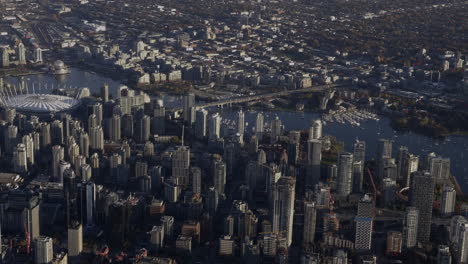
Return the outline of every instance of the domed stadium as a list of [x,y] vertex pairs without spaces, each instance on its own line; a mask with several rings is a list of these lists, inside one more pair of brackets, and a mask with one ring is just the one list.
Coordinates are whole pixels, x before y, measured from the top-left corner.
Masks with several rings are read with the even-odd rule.
[[15,93],[11,92],[3,91],[0,95],[0,106],[4,108],[14,108],[18,112],[28,114],[37,114],[58,113],[71,111],[77,108],[80,104],[80,100],[75,98],[63,95],[49,94],[39,93],[41,94],[31,93],[25,93],[19,94]]

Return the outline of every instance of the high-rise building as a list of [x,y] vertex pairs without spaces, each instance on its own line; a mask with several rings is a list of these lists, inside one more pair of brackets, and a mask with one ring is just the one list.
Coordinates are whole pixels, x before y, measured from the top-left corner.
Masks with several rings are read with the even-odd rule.
[[104,148],[104,135],[103,131],[102,126],[92,127],[89,135],[90,141],[90,148],[96,151],[102,151]]
[[404,167],[407,156],[410,154],[407,147],[405,146],[400,146],[399,150],[398,151],[396,162],[397,166],[397,173],[398,175],[396,180],[399,182],[402,182],[403,178],[402,176],[406,175],[405,174]]
[[21,65],[25,65],[26,63],[26,49],[23,43],[21,41],[18,45],[18,63]]
[[405,217],[403,221],[403,243],[405,248],[411,248],[415,246],[416,246],[418,230],[419,214],[419,210],[415,207],[406,207]]
[[59,178],[59,171],[60,161],[63,160],[64,160],[64,150],[62,146],[56,145],[52,147],[52,174],[53,178],[57,181]]
[[239,110],[238,114],[237,112],[237,133],[240,133],[238,134],[243,135],[245,132],[245,115],[243,111],[242,110]]
[[392,156],[392,141],[388,139],[382,139],[382,138],[378,140],[377,151],[377,160],[380,160],[384,158],[391,158]]
[[86,222],[87,226],[92,226],[94,223],[96,204],[96,186],[93,182],[89,181],[85,183],[86,201]]
[[402,234],[401,232],[391,231],[387,233],[386,250],[386,254],[391,255],[397,255],[401,253],[402,249],[402,242],[403,244]]
[[436,263],[439,264],[451,264],[452,262],[452,254],[451,254],[449,246],[445,245],[439,245],[438,248],[437,255],[437,259]]
[[101,87],[101,98],[104,103],[105,103],[109,101],[109,85],[107,84],[103,84]]
[[316,119],[311,122],[311,126],[309,130],[309,139],[320,139],[322,136],[322,123],[320,119]]
[[8,47],[4,47],[2,48],[1,57],[1,66],[4,68],[8,68],[10,64],[9,55],[9,49]]
[[77,226],[69,227],[68,230],[68,257],[73,259],[74,258],[79,257],[81,253],[83,250],[83,241],[82,226],[83,225],[79,224]]
[[41,149],[45,149],[51,144],[51,140],[50,125],[47,123],[43,122],[39,124],[40,136],[40,143]]
[[449,179],[450,173],[450,159],[448,158],[436,157],[430,159],[430,166],[429,170],[432,176],[436,181],[437,182],[443,182]]
[[162,216],[160,220],[164,228],[164,236],[169,239],[170,239],[173,237],[174,231],[174,217],[172,216],[164,215],[166,216]]
[[208,130],[209,136],[209,140],[215,141],[216,140],[220,138],[221,134],[221,125],[222,119],[218,112],[212,115],[210,120],[209,121],[209,132]]
[[313,186],[318,183],[321,177],[321,166],[322,146],[322,142],[317,139],[310,139],[307,143],[307,161],[306,186]]
[[220,159],[215,159],[213,162],[213,177],[214,187],[218,194],[224,194],[226,182],[226,164]]
[[282,122],[277,115],[271,122],[271,141],[272,143],[276,143],[279,139],[279,138],[282,134]]
[[291,177],[280,177],[278,181],[273,185],[272,194],[273,199],[272,202],[272,216],[273,232],[282,232],[282,234],[286,240],[286,243],[288,247],[292,244],[293,224],[294,207],[295,195],[295,190],[296,180]]
[[63,124],[61,120],[54,120],[51,124],[51,143],[54,145],[59,145],[64,144]]
[[411,175],[418,170],[419,162],[419,157],[415,155],[411,154],[407,154],[403,159],[401,166],[400,177],[402,185],[406,187],[409,187],[411,182]]
[[[102,125],[103,117],[103,107],[101,103],[99,102],[95,102],[95,103],[88,106],[88,115],[90,115],[94,114],[96,119],[96,123],[92,126],[98,126]],[[89,123],[88,126],[89,128]]]
[[43,58],[42,49],[39,47],[37,47],[34,51],[34,62],[37,63],[41,63],[43,62]]
[[193,111],[191,108],[195,106],[195,94],[191,93],[188,94],[183,97],[183,115],[184,121],[190,124],[192,124],[195,120],[194,121],[195,117]]
[[21,144],[18,144],[13,153],[13,159],[14,171],[17,173],[26,173],[28,170],[28,166],[26,148],[24,144],[20,143]]
[[363,169],[364,165],[363,166],[362,161],[358,161],[354,160],[353,163],[353,177],[352,190],[353,192],[358,193],[362,192],[364,179],[364,173]]
[[74,228],[80,224],[81,220],[79,207],[78,200],[78,188],[77,184],[78,180],[74,172],[71,168],[67,168],[64,172],[63,181],[63,191],[66,204],[65,203],[66,215],[66,223],[69,228],[71,227]]
[[316,221],[317,213],[315,204],[316,203],[308,201],[304,202],[304,217],[303,238],[303,245],[307,247],[308,245],[313,244],[315,236],[316,226]]
[[365,162],[366,144],[365,141],[356,141],[354,145],[354,151],[353,153],[354,161],[362,162],[361,163],[363,166]]
[[71,169],[71,165],[70,163],[63,160],[60,160],[59,163],[59,172],[57,180],[57,182],[62,183],[64,182],[64,178],[65,172],[67,169]]
[[137,119],[136,128],[136,141],[140,143],[143,143],[149,140],[150,134],[150,117],[146,115],[144,115],[139,119]]
[[189,185],[190,163],[190,148],[186,146],[179,146],[175,151],[173,154],[172,161],[172,176],[175,181],[178,185],[183,185],[181,186],[186,187]]
[[264,118],[263,113],[259,112],[256,117],[255,134],[260,141],[262,140],[262,138],[264,131]]
[[198,167],[192,167],[190,171],[192,188],[192,193],[195,194],[201,194],[202,188],[202,182],[201,169]]
[[454,188],[452,186],[448,185],[444,185],[443,188],[441,197],[440,208],[440,213],[445,216],[450,216],[454,213],[456,200],[456,192]]
[[412,177],[413,181],[410,190],[410,204],[418,209],[419,213],[417,238],[419,242],[426,243],[424,242],[429,242],[431,230],[431,226],[432,212],[434,196],[434,188],[435,186],[434,179],[429,172],[421,172],[419,171],[414,173]]
[[35,263],[38,264],[50,264],[54,263],[52,262],[54,257],[53,252],[53,242],[52,238],[45,236],[40,236],[35,239]]
[[151,236],[150,240],[152,245],[155,250],[158,250],[164,247],[164,225],[160,225],[162,226],[153,226],[152,230],[150,232],[150,236]]
[[34,145],[34,141],[31,135],[29,134],[25,135],[24,135],[22,139],[22,143],[25,145],[26,151],[27,160],[28,162],[28,166],[36,164],[35,163],[35,154]]
[[365,194],[363,198],[359,201],[358,205],[358,209],[355,221],[356,221],[355,244],[355,249],[359,251],[367,251],[371,249],[372,239],[373,224],[374,210],[374,203],[373,199],[369,194]]
[[459,226],[458,237],[458,243],[456,243],[456,262],[461,264],[468,263],[468,223],[464,223]]
[[90,142],[88,133],[82,131],[79,136],[79,144],[80,154],[85,157],[89,157],[89,150]]
[[204,109],[201,109],[196,112],[195,132],[195,136],[200,139],[204,139],[207,135],[207,121],[208,111]]
[[123,115],[122,118],[121,122],[122,128],[122,135],[126,137],[127,138],[132,138],[134,135],[134,128],[133,119],[133,115],[127,114]]
[[460,227],[464,224],[468,223],[467,219],[463,216],[458,215],[453,217],[452,216],[450,223],[450,232],[449,230],[450,236],[450,241],[453,245],[454,244],[458,243],[460,233]]
[[116,142],[120,141],[121,137],[121,119],[119,115],[113,115],[110,122],[110,134],[109,132],[110,139],[111,141]]
[[153,116],[151,120],[151,133],[154,134],[161,135],[165,134],[165,125],[166,115],[165,110],[166,110],[163,104],[162,100],[158,100],[156,105],[154,107],[153,112]]
[[339,155],[338,165],[337,186],[337,194],[340,196],[347,196],[352,192],[353,174],[353,154],[346,152],[344,152]]

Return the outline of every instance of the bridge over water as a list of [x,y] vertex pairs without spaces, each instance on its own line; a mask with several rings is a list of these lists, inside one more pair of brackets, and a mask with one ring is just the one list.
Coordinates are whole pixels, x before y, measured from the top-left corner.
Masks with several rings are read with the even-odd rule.
[[[296,93],[320,92],[331,90],[338,87],[342,87],[344,85],[334,84],[331,85],[327,85],[315,86],[307,88],[288,90],[277,92],[267,93],[255,95],[246,96],[234,97],[227,98],[216,101],[198,104],[195,105],[195,110],[215,106],[219,106],[257,101],[283,96]],[[183,110],[182,108],[174,108],[173,111],[175,112]]]

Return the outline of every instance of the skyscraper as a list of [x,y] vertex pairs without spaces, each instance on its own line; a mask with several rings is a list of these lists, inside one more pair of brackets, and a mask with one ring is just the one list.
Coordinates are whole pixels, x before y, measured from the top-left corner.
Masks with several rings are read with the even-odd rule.
[[311,122],[311,126],[309,130],[309,139],[320,139],[322,136],[322,123],[320,119],[316,119]]
[[337,186],[337,194],[340,196],[347,196],[351,193],[352,189],[353,177],[352,179],[353,173],[353,154],[346,152],[344,152],[339,155],[338,165]]
[[373,198],[369,194],[365,194],[363,198],[359,201],[358,205],[358,209],[356,217],[355,246],[356,251],[367,251],[371,249],[372,239],[373,224],[374,210],[374,205]]
[[54,120],[51,124],[51,143],[54,145],[60,145],[64,143],[63,125],[62,121],[58,120]]
[[260,142],[262,139],[262,138],[264,131],[264,118],[263,113],[259,112],[256,117],[255,134]]
[[59,171],[60,161],[64,159],[64,150],[62,146],[56,145],[52,147],[52,166],[51,164],[52,170],[52,175],[55,180],[58,181],[59,177]]
[[133,119],[133,115],[127,114],[123,115],[122,118],[121,122],[122,128],[122,135],[126,137],[127,138],[132,138],[134,135],[134,128]]
[[200,139],[202,139],[206,137],[207,135],[207,121],[208,111],[204,109],[201,109],[196,112],[195,132],[195,136]]
[[309,139],[307,143],[307,161],[306,186],[313,186],[319,182],[321,174],[321,166],[322,146],[322,142],[317,139]]
[[43,61],[42,49],[39,47],[37,47],[34,51],[34,62],[37,63],[42,63]]
[[[96,102],[93,104],[88,106],[88,115],[90,115],[94,114],[96,117],[96,124],[93,125],[96,126],[102,125],[103,115],[103,107],[101,103],[100,102]],[[89,124],[88,125],[89,127]]]
[[120,141],[121,137],[121,120],[119,115],[113,115],[110,122],[110,140],[114,142],[116,142]]
[[149,116],[145,115],[144,115],[139,119],[137,119],[136,126],[136,137],[135,137],[137,142],[142,143],[147,142],[145,141],[149,140],[150,134],[150,120]]
[[79,136],[79,144],[80,154],[84,156],[85,157],[89,157],[89,148],[90,142],[89,137],[87,132],[82,131]]
[[24,45],[21,41],[18,45],[18,61],[20,65],[25,65],[26,63],[26,50]]
[[212,115],[210,120],[209,123],[209,140],[217,140],[219,137],[220,139],[221,122],[222,120],[220,115],[218,114],[220,113],[216,113]]
[[377,160],[380,160],[384,158],[391,158],[392,156],[392,141],[387,139],[382,139],[382,138],[378,140],[377,151]]
[[458,241],[456,244],[456,262],[464,264],[464,263],[468,263],[468,223],[464,223],[459,226],[458,237]]
[[449,179],[450,173],[450,159],[448,158],[436,157],[430,159],[429,169],[432,176],[436,181],[437,182],[443,182],[448,179]]
[[46,149],[51,143],[51,138],[50,127],[49,123],[43,122],[39,124],[40,134],[40,145],[41,149]]
[[213,177],[214,187],[218,194],[224,194],[226,181],[226,166],[224,162],[220,159],[215,159],[213,162]]
[[[366,145],[365,141],[357,141],[354,145],[353,160],[353,191],[356,192],[361,192],[362,190],[363,179],[364,175],[365,159]],[[360,166],[360,170],[359,172],[359,168]]]
[[172,176],[176,183],[185,187],[187,187],[189,183],[190,163],[190,148],[186,146],[179,146],[173,154],[172,161]]
[[163,104],[162,100],[158,100],[156,105],[154,107],[153,112],[153,116],[151,120],[151,133],[154,134],[161,135],[165,134],[165,116],[166,116],[165,112],[165,108]]
[[201,194],[202,188],[202,184],[201,169],[198,167],[192,167],[190,171],[192,188],[192,192],[195,194]]
[[5,68],[9,67],[10,63],[9,58],[9,49],[8,47],[4,47],[2,48],[1,57],[1,65],[4,69]]
[[237,112],[237,133],[241,134],[239,135],[244,135],[245,129],[245,115],[243,111],[242,110],[239,110],[238,114]]
[[53,252],[53,242],[52,238],[45,236],[40,236],[35,239],[35,263],[40,264],[52,264],[53,258],[54,257]]
[[286,240],[286,244],[289,248],[292,242],[293,226],[294,204],[295,196],[295,190],[296,180],[291,177],[280,177],[278,181],[273,185],[272,194],[273,199],[272,202],[272,216],[273,232],[282,232],[282,234]]
[[96,186],[94,183],[89,181],[90,182],[86,182],[85,186],[86,192],[86,225],[91,226],[94,224],[94,215],[96,208]]
[[316,219],[317,213],[315,204],[316,203],[308,201],[304,202],[304,217],[303,238],[303,245],[306,247],[314,242],[316,227]]
[[89,135],[90,139],[90,148],[94,150],[95,151],[102,151],[104,148],[104,135],[103,130],[101,126],[92,127]]
[[17,173],[26,173],[28,170],[28,166],[26,148],[24,144],[20,143],[21,144],[18,144],[13,153],[13,159],[14,171]]
[[452,254],[451,254],[449,246],[445,245],[439,245],[437,253],[437,259],[436,263],[439,264],[451,264],[452,262]]
[[450,216],[454,213],[456,200],[456,192],[454,188],[451,186],[446,184],[443,186],[440,205],[440,213],[445,216]]
[[277,115],[271,122],[271,141],[272,143],[276,143],[279,139],[279,138],[282,134],[282,122]]
[[414,173],[412,177],[413,181],[410,190],[410,204],[418,209],[419,213],[418,223],[417,240],[423,243],[429,242],[431,230],[431,226],[432,212],[434,196],[434,185],[435,187],[434,179],[430,173],[418,171]]
[[406,187],[409,187],[411,183],[411,175],[418,170],[419,162],[419,157],[412,154],[408,154],[403,159],[401,166],[400,177],[402,185]]
[[185,95],[183,99],[183,115],[184,121],[190,123],[188,124],[192,124],[195,120],[195,116],[193,116],[193,110],[191,109],[195,104],[195,95],[192,93],[188,93],[190,94]]
[[103,84],[101,87],[101,98],[104,103],[105,103],[109,101],[109,85],[107,84]]
[[354,145],[354,153],[353,151],[354,161],[362,162],[360,163],[364,166],[365,158],[366,149],[366,145],[365,141],[356,141]]

